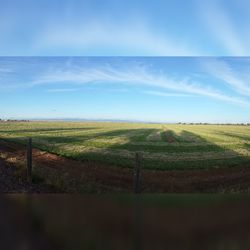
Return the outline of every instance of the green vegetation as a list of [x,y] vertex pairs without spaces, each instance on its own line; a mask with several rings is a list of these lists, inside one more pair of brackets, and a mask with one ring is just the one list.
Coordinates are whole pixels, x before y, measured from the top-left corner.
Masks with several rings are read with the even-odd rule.
[[10,140],[22,143],[26,143],[28,137],[32,137],[34,146],[40,149],[78,160],[84,161],[88,160],[109,163],[127,167],[133,167],[134,155],[135,151],[142,152],[144,159],[144,167],[152,169],[177,169],[200,168],[207,168],[230,167],[249,163],[250,157],[250,126],[226,125],[215,125],[153,124],[131,123],[91,122],[4,122],[0,124],[0,138],[6,140]]

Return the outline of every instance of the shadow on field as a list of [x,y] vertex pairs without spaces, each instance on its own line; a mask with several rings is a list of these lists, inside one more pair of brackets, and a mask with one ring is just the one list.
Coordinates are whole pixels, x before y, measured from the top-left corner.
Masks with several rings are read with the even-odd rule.
[[[83,143],[87,140],[92,140],[104,137],[107,137],[107,139],[112,138],[116,136],[124,136],[129,139],[132,135],[132,137],[137,140],[140,140],[141,134],[146,135],[144,134],[149,134],[156,130],[157,129],[121,129],[103,132],[98,132],[93,134],[79,135],[79,134],[67,136],[61,136],[63,135],[57,136],[52,136],[41,134],[38,133],[43,132],[55,132],[60,131],[67,130],[73,131],[77,133],[80,131],[84,130],[88,130],[87,128],[85,129],[71,128],[73,129],[55,129],[51,130],[41,129],[33,129],[9,131],[0,131],[0,138],[1,136],[1,132],[5,132],[10,134],[18,132],[18,133],[27,132],[27,133],[32,132],[37,132],[37,135],[33,134],[29,135],[33,138],[34,142],[38,141],[39,139],[43,139],[43,141],[47,141],[50,143]],[[26,137],[15,137],[10,139],[12,140],[24,141],[24,140],[28,138]],[[5,135],[4,139],[9,139]],[[91,130],[95,129],[96,128],[91,128]]]
[[179,137],[182,138],[182,141],[187,142],[201,142],[208,143],[208,141],[204,138],[196,134],[186,130],[182,130]]
[[241,140],[249,140],[250,142],[250,136],[246,135],[241,135],[233,133],[223,132],[222,131],[217,134],[225,135],[226,136],[235,138]]
[[166,130],[162,132],[162,136],[161,136],[163,141],[171,143],[178,142],[207,142],[205,139],[200,136],[196,134],[186,130],[182,130],[179,135],[172,130]]
[[[207,151],[211,156],[214,152],[216,160],[216,154],[226,152],[229,156],[231,153],[234,157],[241,156],[234,151],[224,147],[215,144],[199,135],[189,131],[183,130],[177,134],[172,129],[162,130],[160,141],[148,142],[147,137],[151,134],[160,130],[152,128],[142,129],[118,129],[110,131],[100,132],[97,131],[94,133],[80,135],[78,132],[97,129],[94,127],[89,128],[72,128],[30,129],[6,131],[0,131],[0,138],[1,136],[1,132],[7,132],[10,134],[18,132],[18,133],[29,133],[33,140],[34,146],[43,150],[47,150],[51,152],[58,153],[55,148],[59,148],[62,145],[68,144],[68,148],[76,146],[83,146],[97,148],[105,150],[108,149],[115,152],[118,150],[126,150],[130,153],[137,151],[145,152],[149,154],[160,153],[166,154],[169,153],[178,153],[180,157],[182,152],[184,154],[188,153],[192,154],[190,159],[186,159],[185,162],[191,160],[195,153],[201,153],[205,154]],[[45,132],[62,132],[64,131],[69,131],[76,132],[76,135],[63,136],[42,134]],[[73,152],[73,158],[78,159],[84,159],[86,155],[91,154],[88,152],[79,152]],[[24,143],[26,143],[27,137],[14,137],[9,140]],[[240,139],[246,139],[246,137],[224,132],[219,133],[230,137],[236,137]],[[125,139],[123,143],[117,142],[112,142],[117,136]],[[247,142],[244,147],[249,148],[249,144]],[[8,137],[4,136],[5,141],[9,139]],[[95,156],[92,160],[99,160]],[[198,161],[203,160],[200,157]],[[172,160],[177,164],[177,161]]]
[[[135,165],[135,152],[143,152],[142,171],[142,192],[230,192],[230,190],[248,190],[250,181],[249,158],[244,158],[232,150],[213,144],[201,136],[186,130],[181,131],[177,134],[172,130],[164,131],[160,141],[147,141],[149,134],[157,132],[157,129],[148,129],[119,129],[87,135],[64,136],[32,135],[34,147],[42,150],[34,149],[33,153],[34,161],[38,175],[66,192],[131,192],[133,185],[133,169]],[[8,142],[3,146],[0,142],[0,151],[7,153],[12,161],[18,153],[20,159],[25,159],[26,147],[13,143],[12,147],[8,148],[9,140],[4,140]],[[27,138],[17,138],[10,138],[15,142],[20,142],[26,144]],[[111,142],[118,136],[125,139],[122,144],[119,142]],[[176,140],[168,142],[168,134]],[[240,168],[226,168],[226,167],[238,166]],[[89,151],[84,152],[86,147]],[[44,150],[53,154],[43,152]],[[62,147],[66,145],[66,150]],[[81,161],[71,161],[76,159]]]
[[[144,153],[144,159],[143,163],[145,168],[150,169],[163,169],[167,170],[201,168],[235,166],[250,160],[225,146],[221,146],[217,145],[197,134],[184,129],[178,133],[170,129],[165,129],[161,132],[159,141],[147,141],[148,136],[160,130],[153,128],[120,129],[98,132],[98,128],[94,133],[91,132],[96,128],[92,127],[90,128],[66,128],[38,129],[30,129],[9,131],[10,135],[16,131],[29,133],[38,132],[35,134],[31,134],[34,146],[43,150],[73,159],[84,161],[96,161],[128,167],[133,167],[134,163],[134,153],[138,151]],[[76,132],[76,135],[63,136],[40,134],[46,132],[62,132],[69,131]],[[26,143],[26,138],[22,137],[18,137],[10,139],[22,143]],[[111,141],[117,137],[121,137],[125,140],[121,142]],[[90,132],[82,135],[78,133],[85,130],[90,130]],[[221,132],[222,135],[233,136],[229,133]],[[249,143],[242,146],[247,149],[249,148]],[[240,140],[243,137],[239,136]]]
[[86,128],[45,128],[29,129],[12,130],[0,130],[0,133],[28,133],[39,132],[37,133],[44,132],[54,132],[71,131],[81,131],[97,129],[98,128],[93,127],[90,127]]
[[[130,152],[140,151],[145,154],[144,166],[148,169],[155,169],[176,170],[180,169],[184,170],[189,169],[200,169],[224,167],[231,167],[240,165],[242,166],[250,161],[249,157],[244,156],[232,149],[232,146],[222,145],[218,145],[210,141],[195,133],[185,130],[183,130],[178,134],[171,130],[167,130],[162,133],[162,142],[145,143],[137,143],[132,139],[128,140],[127,143],[119,145],[111,145],[107,148],[114,150],[121,149],[127,150]],[[249,148],[249,144],[243,144],[242,148]]]

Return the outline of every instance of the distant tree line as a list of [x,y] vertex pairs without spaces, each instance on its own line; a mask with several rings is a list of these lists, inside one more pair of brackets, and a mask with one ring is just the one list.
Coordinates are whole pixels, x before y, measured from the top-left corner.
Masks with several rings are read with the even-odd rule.
[[245,126],[250,126],[250,123],[200,123],[202,122],[198,123],[190,123],[180,122],[176,124],[183,125],[230,125],[234,126],[232,125]]
[[29,122],[29,120],[23,120],[9,119],[0,119],[0,122]]

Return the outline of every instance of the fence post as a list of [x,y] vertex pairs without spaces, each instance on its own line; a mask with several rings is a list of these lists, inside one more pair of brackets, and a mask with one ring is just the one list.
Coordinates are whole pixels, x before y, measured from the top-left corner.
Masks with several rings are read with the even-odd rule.
[[32,138],[30,138],[28,139],[27,148],[27,180],[30,184],[32,181]]
[[142,154],[138,152],[136,152],[135,157],[135,161],[134,178],[134,193],[140,193],[141,189],[140,191],[140,176],[141,166],[142,158]]

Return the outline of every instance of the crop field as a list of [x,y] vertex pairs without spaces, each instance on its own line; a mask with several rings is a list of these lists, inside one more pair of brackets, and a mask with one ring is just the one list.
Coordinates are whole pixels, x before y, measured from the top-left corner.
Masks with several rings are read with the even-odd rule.
[[0,139],[9,140],[24,144],[28,137],[32,137],[34,147],[53,153],[70,158],[83,161],[96,161],[126,167],[133,167],[135,151],[143,153],[143,167],[149,169],[164,169],[169,170],[174,169],[211,168],[228,167],[242,165],[250,161],[250,126],[218,125],[185,125],[163,124],[123,123],[101,122],[2,122],[0,125]]

